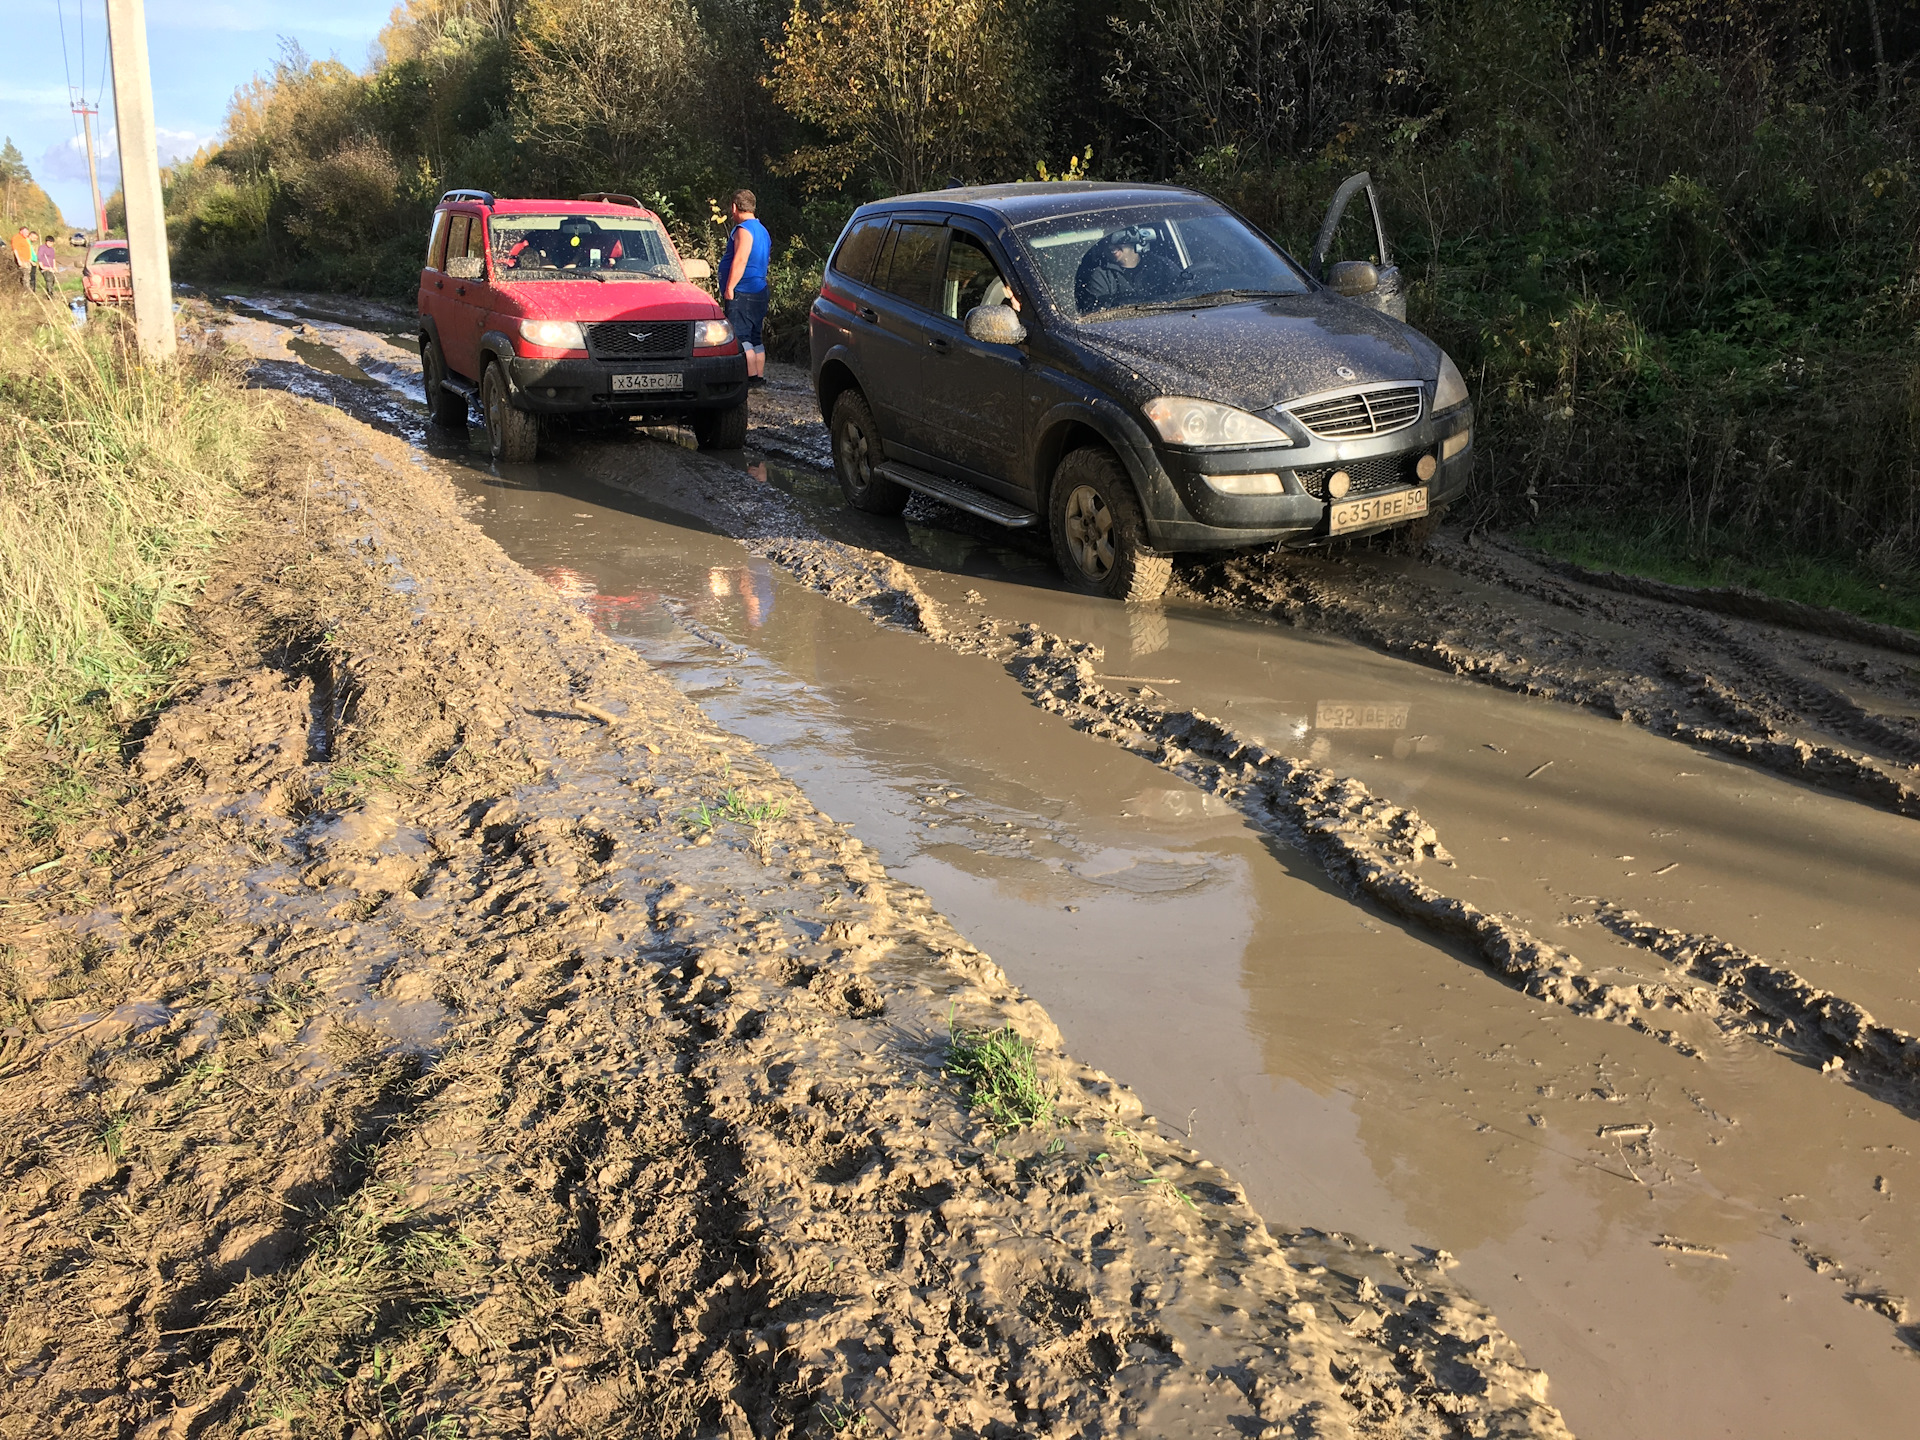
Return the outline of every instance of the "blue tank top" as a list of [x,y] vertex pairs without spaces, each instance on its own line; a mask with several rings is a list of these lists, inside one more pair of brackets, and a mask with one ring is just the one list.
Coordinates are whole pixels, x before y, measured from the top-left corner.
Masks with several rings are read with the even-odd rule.
[[719,272],[719,278],[723,286],[731,270],[737,246],[741,244],[744,232],[748,246],[746,266],[734,291],[735,295],[764,293],[767,289],[771,244],[769,232],[755,217],[748,217],[740,222],[730,234]]

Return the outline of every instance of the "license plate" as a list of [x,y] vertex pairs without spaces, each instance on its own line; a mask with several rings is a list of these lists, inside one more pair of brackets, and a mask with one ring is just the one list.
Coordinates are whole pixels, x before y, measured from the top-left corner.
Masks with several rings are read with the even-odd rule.
[[1340,729],[1400,731],[1408,726],[1411,704],[1402,702],[1336,702],[1320,701],[1316,708],[1316,728],[1321,730]]
[[1381,523],[1420,517],[1428,514],[1427,487],[1416,488],[1332,504],[1330,516],[1330,534],[1336,534]]
[[630,373],[612,375],[612,392],[678,391],[684,388],[682,373]]

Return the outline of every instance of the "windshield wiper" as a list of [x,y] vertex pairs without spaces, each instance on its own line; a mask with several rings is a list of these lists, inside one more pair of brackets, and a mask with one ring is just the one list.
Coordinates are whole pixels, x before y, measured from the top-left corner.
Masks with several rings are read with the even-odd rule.
[[552,273],[567,278],[588,278],[600,283],[605,283],[605,277],[591,270],[573,270],[551,265],[513,267],[511,273],[517,276],[527,276],[529,272],[543,274]]
[[1181,304],[1192,306],[1196,305],[1229,303],[1242,300],[1281,298],[1298,292],[1258,289],[1230,288],[1205,293],[1188,299]]
[[1208,307],[1240,300],[1278,298],[1291,295],[1298,292],[1246,289],[1225,289],[1177,299],[1136,302],[1104,309],[1081,317],[1083,321],[1094,321],[1132,315]]

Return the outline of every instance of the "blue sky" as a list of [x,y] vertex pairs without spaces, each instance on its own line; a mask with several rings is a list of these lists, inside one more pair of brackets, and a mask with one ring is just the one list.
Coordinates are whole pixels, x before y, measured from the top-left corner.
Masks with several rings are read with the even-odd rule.
[[[162,161],[190,153],[219,134],[234,90],[274,64],[282,37],[294,40],[317,59],[332,55],[359,70],[396,0],[145,0]],[[86,98],[101,105],[102,195],[117,183],[110,75],[101,95],[106,34],[104,0],[4,0],[5,21],[0,23],[0,136],[10,136],[71,224],[85,224],[91,207],[84,159],[68,97],[68,72],[62,61],[61,22],[64,18],[73,83],[80,86],[81,31],[84,24]]]

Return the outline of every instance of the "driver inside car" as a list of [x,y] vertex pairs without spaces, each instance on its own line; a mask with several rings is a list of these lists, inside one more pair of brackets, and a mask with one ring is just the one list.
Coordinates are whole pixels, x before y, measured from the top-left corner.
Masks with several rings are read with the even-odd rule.
[[1076,301],[1082,314],[1113,307],[1163,299],[1172,291],[1182,271],[1156,242],[1158,238],[1150,227],[1132,226],[1111,233],[1096,243],[1082,260],[1076,279]]

